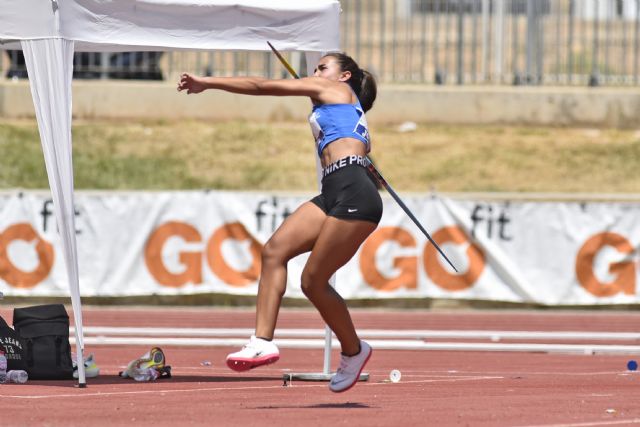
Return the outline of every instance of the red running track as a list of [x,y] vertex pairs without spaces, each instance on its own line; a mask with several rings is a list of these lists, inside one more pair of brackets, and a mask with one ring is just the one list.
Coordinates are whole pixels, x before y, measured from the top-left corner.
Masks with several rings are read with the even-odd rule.
[[[173,368],[173,379],[142,383],[118,378],[117,373],[130,361],[149,349],[145,346],[92,346],[85,351],[95,354],[102,375],[88,381],[88,389],[76,389],[73,381],[30,381],[27,385],[0,384],[0,426],[138,426],[211,425],[248,427],[274,425],[282,426],[560,426],[631,425],[640,424],[640,373],[625,371],[629,356],[569,355],[530,353],[415,351],[375,350],[366,370],[370,375],[370,381],[360,383],[345,394],[331,394],[326,383],[300,382],[284,387],[282,377],[285,372],[318,372],[322,370],[323,350],[282,349],[280,362],[242,375],[224,367],[224,357],[233,348],[164,347],[168,362]],[[353,310],[354,322],[361,329],[418,329],[636,332],[640,314],[615,312],[455,311],[448,312]],[[140,308],[104,308],[86,307],[83,316],[85,326],[253,327],[253,311],[248,309]],[[282,328],[322,328],[323,324],[315,311],[283,309],[278,326]],[[402,381],[392,384],[387,378],[391,369],[401,369]],[[11,307],[0,306],[0,315],[11,323]],[[338,355],[334,351],[333,364],[337,364]]]

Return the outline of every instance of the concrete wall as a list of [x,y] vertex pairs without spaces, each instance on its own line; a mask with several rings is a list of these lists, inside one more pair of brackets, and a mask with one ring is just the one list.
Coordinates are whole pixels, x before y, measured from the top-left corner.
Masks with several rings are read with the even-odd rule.
[[[369,123],[398,123],[409,121],[424,123],[536,125],[640,128],[640,88],[588,88],[481,86],[444,87],[409,85],[384,85],[379,88],[379,97],[368,116]],[[96,81],[73,81],[73,112],[75,118],[134,119],[173,119],[192,118],[214,120],[240,119],[264,121],[275,120],[305,120],[310,110],[309,101],[305,98],[259,97],[242,96],[218,91],[210,91],[197,95],[188,95],[176,92],[174,83],[160,82]],[[0,82],[0,117],[7,118],[35,117],[27,80]]]

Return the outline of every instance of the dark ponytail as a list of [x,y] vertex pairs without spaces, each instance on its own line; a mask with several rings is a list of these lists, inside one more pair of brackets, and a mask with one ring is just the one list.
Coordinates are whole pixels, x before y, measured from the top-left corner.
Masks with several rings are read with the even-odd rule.
[[330,56],[336,59],[342,71],[347,71],[351,72],[351,77],[347,82],[352,88],[359,100],[365,112],[371,109],[376,98],[377,94],[377,85],[375,79],[372,74],[365,70],[361,69],[355,61],[349,56],[341,52],[333,52],[324,56]]

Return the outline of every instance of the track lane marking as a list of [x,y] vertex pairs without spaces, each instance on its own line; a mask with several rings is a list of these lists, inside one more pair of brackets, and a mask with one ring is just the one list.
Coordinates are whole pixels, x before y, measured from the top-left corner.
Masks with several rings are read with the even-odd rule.
[[575,423],[563,424],[541,424],[522,426],[517,427],[589,427],[594,426],[613,425],[636,424],[640,424],[640,419],[634,418],[635,419],[621,420],[602,420],[590,422]]
[[[41,399],[62,398],[95,397],[143,394],[203,392],[208,391],[256,390],[279,389],[291,387],[296,388],[328,387],[326,383],[320,384],[304,384],[305,381],[296,380],[288,384],[294,384],[287,387],[282,385],[266,386],[230,387],[218,387],[187,389],[142,390],[134,391],[86,393],[79,391],[78,394],[59,394],[37,395],[8,395],[0,394],[0,399],[5,398],[33,400]],[[482,380],[497,379],[503,379],[503,377],[476,376],[472,377],[464,377],[403,381],[399,383],[375,382],[369,382],[361,384],[360,387],[383,386],[396,386],[400,384],[432,383],[437,382],[474,381]],[[274,378],[274,381],[281,381],[281,378]]]

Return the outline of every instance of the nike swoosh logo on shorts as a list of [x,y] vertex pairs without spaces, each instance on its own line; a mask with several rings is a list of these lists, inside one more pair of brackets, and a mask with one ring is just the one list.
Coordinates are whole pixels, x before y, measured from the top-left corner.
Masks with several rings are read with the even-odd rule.
[[348,212],[351,213],[355,212],[359,209],[348,209]]

